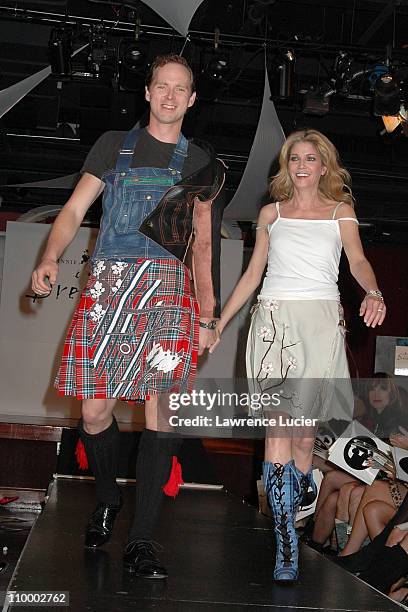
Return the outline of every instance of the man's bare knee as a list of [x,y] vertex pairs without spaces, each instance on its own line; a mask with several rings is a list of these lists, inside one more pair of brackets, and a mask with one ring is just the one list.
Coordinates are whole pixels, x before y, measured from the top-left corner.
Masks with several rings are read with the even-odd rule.
[[111,400],[99,399],[89,399],[82,402],[82,417],[84,428],[90,433],[98,433],[95,430],[101,431],[107,427],[112,420],[112,413],[115,402]]

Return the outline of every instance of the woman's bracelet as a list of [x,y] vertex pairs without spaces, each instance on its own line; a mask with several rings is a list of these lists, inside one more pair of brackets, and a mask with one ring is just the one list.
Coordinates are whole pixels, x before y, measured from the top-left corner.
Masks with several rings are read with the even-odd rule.
[[374,290],[368,290],[366,293],[365,297],[376,297],[380,299],[382,301],[384,301],[384,299],[381,291],[373,289]]

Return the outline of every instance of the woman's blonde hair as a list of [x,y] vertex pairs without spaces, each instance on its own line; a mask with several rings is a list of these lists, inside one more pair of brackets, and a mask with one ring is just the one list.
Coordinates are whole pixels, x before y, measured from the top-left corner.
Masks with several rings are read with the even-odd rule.
[[338,151],[328,138],[318,131],[313,129],[304,129],[306,130],[297,131],[289,135],[282,147],[280,152],[279,161],[280,168],[278,173],[272,178],[270,185],[270,193],[275,201],[283,201],[289,199],[293,196],[293,183],[288,170],[288,164],[291,151],[294,144],[300,142],[307,142],[312,144],[317,151],[323,164],[327,169],[325,174],[321,176],[319,183],[318,189],[322,196],[328,199],[336,201],[342,201],[354,207],[354,201],[351,189],[351,178],[348,172],[340,163]]

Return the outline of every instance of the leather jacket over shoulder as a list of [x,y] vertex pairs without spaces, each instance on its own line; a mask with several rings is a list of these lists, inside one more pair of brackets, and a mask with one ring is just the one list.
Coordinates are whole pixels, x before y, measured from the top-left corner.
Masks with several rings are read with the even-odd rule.
[[220,271],[221,225],[224,206],[223,198],[218,197],[225,180],[225,166],[215,155],[214,151],[207,143],[195,140],[194,143],[208,153],[210,160],[207,165],[169,188],[151,214],[144,219],[139,231],[162,246],[183,262],[189,268],[194,284],[195,294],[200,306],[200,316],[204,318],[220,317]]

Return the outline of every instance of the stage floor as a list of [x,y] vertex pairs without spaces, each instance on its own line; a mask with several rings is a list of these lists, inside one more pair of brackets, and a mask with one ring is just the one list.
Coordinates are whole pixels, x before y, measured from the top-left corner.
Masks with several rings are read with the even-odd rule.
[[134,486],[123,487],[125,504],[117,520],[114,536],[104,549],[88,551],[83,548],[85,522],[94,505],[94,486],[92,482],[58,478],[53,484],[48,502],[32,530],[9,587],[13,591],[70,591],[70,608],[14,606],[7,608],[20,611],[69,609],[78,612],[116,612],[142,610],[189,612],[271,611],[276,612],[349,611],[392,612],[402,608],[305,545],[301,547],[301,576],[295,587],[276,586],[272,579],[273,556],[271,522],[252,507],[223,491],[182,489],[176,501],[166,498],[155,538],[164,546],[159,556],[169,571],[168,580],[149,580],[133,577],[122,570],[122,553],[133,508]]

